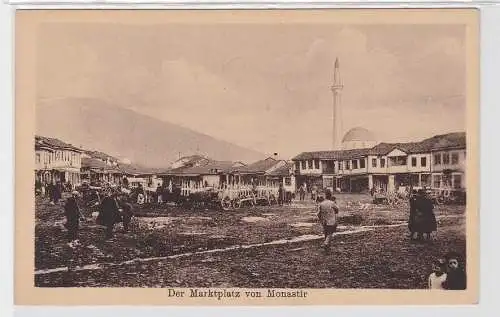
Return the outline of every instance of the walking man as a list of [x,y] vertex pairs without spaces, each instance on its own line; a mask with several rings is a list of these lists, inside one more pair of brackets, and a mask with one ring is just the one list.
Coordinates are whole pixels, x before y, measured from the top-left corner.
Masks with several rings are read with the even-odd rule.
[[323,248],[328,249],[330,248],[333,233],[335,233],[337,228],[337,216],[339,212],[339,209],[336,203],[331,190],[327,189],[325,193],[325,198],[318,206],[319,210],[318,215],[319,220],[323,227],[325,239],[322,245]]

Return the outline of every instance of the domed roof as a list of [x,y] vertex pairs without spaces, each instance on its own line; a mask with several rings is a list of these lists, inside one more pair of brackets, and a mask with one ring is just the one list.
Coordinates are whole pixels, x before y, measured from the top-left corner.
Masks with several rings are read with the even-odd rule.
[[364,128],[360,127],[356,127],[351,129],[343,136],[342,142],[357,141],[375,141],[375,137],[373,133],[370,131]]

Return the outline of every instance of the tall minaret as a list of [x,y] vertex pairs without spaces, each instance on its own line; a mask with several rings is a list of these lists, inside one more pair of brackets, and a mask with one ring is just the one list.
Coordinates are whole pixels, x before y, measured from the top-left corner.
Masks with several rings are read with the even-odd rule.
[[333,150],[338,150],[341,148],[342,126],[342,120],[341,101],[340,96],[341,98],[341,91],[343,87],[340,76],[339,63],[338,57],[336,58],[334,66],[334,80],[333,84],[331,88],[333,95]]

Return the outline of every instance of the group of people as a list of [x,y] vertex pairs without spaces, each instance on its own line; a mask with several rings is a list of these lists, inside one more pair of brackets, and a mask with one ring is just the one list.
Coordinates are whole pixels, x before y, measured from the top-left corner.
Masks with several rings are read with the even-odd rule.
[[465,270],[461,262],[461,258],[459,254],[452,252],[449,253],[443,258],[436,259],[432,264],[432,272],[428,278],[428,289],[454,290],[466,290],[466,275]]
[[[116,224],[122,222],[124,231],[127,232],[133,215],[133,206],[128,201],[128,197],[125,195],[121,195],[108,191],[103,199],[100,203],[96,223],[106,227],[105,234],[105,238],[109,239],[113,237],[113,231]],[[85,221],[86,218],[83,215],[79,206],[78,199],[81,194],[77,191],[73,191],[72,196],[67,199],[64,206],[64,214],[66,219],[66,223],[65,225],[68,231],[68,241],[74,241],[78,239],[78,231],[80,226],[80,222]]]
[[308,183],[302,183],[298,190],[299,194],[299,199],[300,201],[304,201],[307,193],[310,192],[310,194],[311,200],[316,201],[319,196],[319,191],[318,186],[314,184],[309,188],[307,184]]
[[35,183],[35,194],[44,197],[48,197],[51,204],[57,204],[62,197],[62,193],[65,191],[71,191],[73,186],[69,183],[65,183],[58,181],[54,181],[46,183],[37,180]]

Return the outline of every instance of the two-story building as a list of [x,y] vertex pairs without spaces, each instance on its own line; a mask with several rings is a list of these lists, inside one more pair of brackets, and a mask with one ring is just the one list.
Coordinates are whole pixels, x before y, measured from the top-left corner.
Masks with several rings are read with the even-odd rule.
[[229,172],[225,174],[226,179],[222,182],[231,186],[266,186],[268,183],[268,176],[275,170],[287,165],[287,161],[279,159],[275,157],[268,157],[268,158],[252,163],[248,165],[232,168]]
[[119,159],[113,157],[102,152],[96,151],[89,151],[87,150],[82,153],[81,177],[83,182],[87,182],[95,184],[102,183],[108,183],[113,185],[117,185],[121,183],[124,173],[119,164]]
[[431,152],[432,164],[432,187],[441,188],[466,189],[466,165],[467,157],[465,136],[463,137],[449,138],[441,140],[434,145]]
[[197,164],[186,164],[182,166],[178,164],[172,166],[176,167],[160,173],[160,176],[163,180],[164,184],[172,184],[178,187],[185,188],[191,188],[196,189],[209,187],[218,188],[222,186],[222,184],[228,182],[228,175],[233,168],[238,168],[244,166],[241,162],[222,161],[218,161],[205,158],[205,159],[201,161],[197,160]]
[[315,185],[325,188],[331,188],[339,191],[356,192],[368,191],[373,188],[382,191],[394,191],[403,186],[440,188],[451,187],[456,189],[465,187],[465,170],[466,154],[465,133],[450,133],[429,138],[419,142],[397,143],[380,143],[371,148],[328,151],[304,152],[293,158],[298,185],[305,183],[309,186]]
[[41,136],[35,136],[35,170],[36,180],[45,183],[54,182],[71,183],[72,185],[76,185],[80,184],[81,155],[83,151],[75,146],[66,143],[54,138],[49,138]]
[[362,191],[368,184],[367,154],[370,149],[349,149],[351,150],[329,151],[303,152],[292,159],[295,165],[295,173],[297,181],[297,185],[299,186],[305,183],[307,188],[310,189],[314,186],[321,188],[329,188],[333,190],[346,191]]
[[292,162],[287,162],[279,167],[271,170],[266,173],[266,186],[271,187],[279,187],[281,183],[286,191],[294,193],[296,188],[296,182],[294,172],[294,167]]
[[393,191],[402,186],[423,187],[431,187],[431,173],[430,152],[431,148],[419,142],[411,142],[407,143],[380,143],[371,149],[368,154],[368,158],[369,166],[368,171],[369,175],[369,188],[384,191]]

